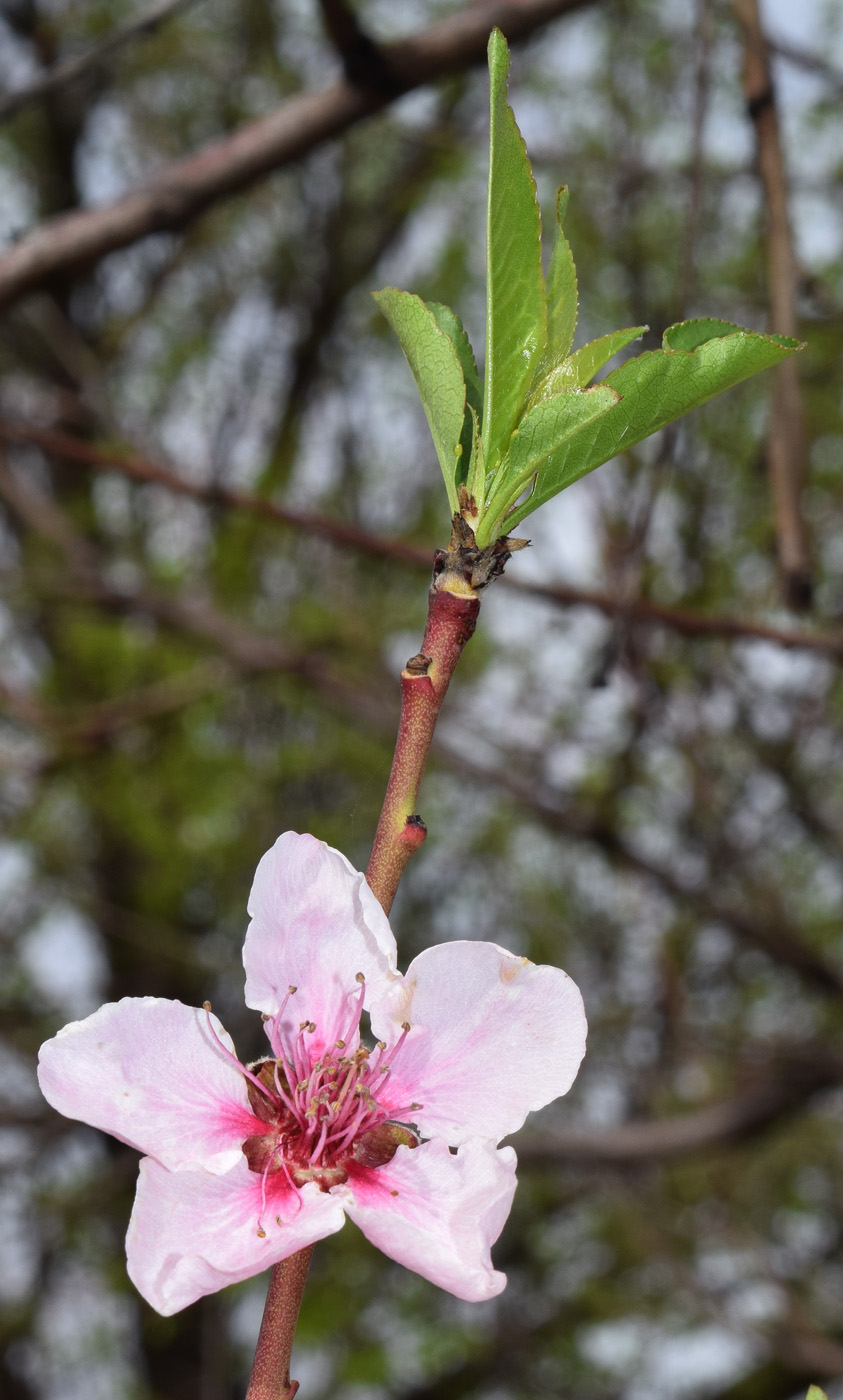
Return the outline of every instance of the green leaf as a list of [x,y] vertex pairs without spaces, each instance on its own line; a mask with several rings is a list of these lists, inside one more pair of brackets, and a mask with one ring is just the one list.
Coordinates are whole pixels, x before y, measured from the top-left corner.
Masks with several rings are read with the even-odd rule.
[[487,217],[486,355],[483,437],[485,457],[489,470],[494,471],[498,460],[504,456],[534,371],[545,347],[547,315],[540,243],[540,217],[535,184],[524,143],[506,99],[509,56],[504,36],[495,28],[489,39],[490,105],[490,156]]
[[546,470],[552,470],[555,457],[572,437],[580,435],[586,427],[615,407],[619,401],[618,392],[601,384],[590,390],[572,389],[540,403],[528,411],[513,434],[509,452],[502,465],[482,523],[477,531],[477,545],[483,546],[509,527],[509,520],[503,517],[536,475],[541,483]]
[[482,421],[482,391],[473,349],[459,317],[452,309],[440,303],[430,302],[425,303],[435,318],[440,328],[452,340],[462,369],[465,384],[467,403],[473,407],[478,417],[478,421]]
[[466,387],[457,351],[450,337],[440,327],[434,314],[418,296],[392,288],[387,288],[373,294],[377,303],[396,333],[417,384],[442,470],[452,514],[459,510],[456,480],[460,470],[462,454],[460,450],[466,408]]
[[482,515],[485,505],[486,467],[479,421],[473,408],[470,404],[467,409],[467,414],[471,419],[472,439],[469,466],[466,482],[466,488],[470,499],[474,500],[476,509],[475,520]]
[[[710,318],[697,318],[668,327],[664,332],[662,344],[664,350],[693,351],[709,340],[730,335],[741,329],[732,323]],[[774,336],[768,338],[776,340],[780,338]]]
[[576,272],[572,252],[563,232],[563,220],[568,201],[568,187],[562,186],[557,190],[556,205],[557,235],[551,256],[547,284],[547,305],[548,311],[546,360],[556,363],[568,356],[576,329],[578,305],[578,292]]
[[590,383],[596,373],[616,354],[632,342],[640,338],[648,328],[644,325],[620,330],[603,336],[587,344],[555,366],[537,385],[530,395],[530,404],[541,401],[569,388],[583,388]]
[[[468,337],[457,314],[444,304],[428,302],[427,306],[441,329],[453,343],[462,371],[465,385],[466,401],[460,443],[462,450],[456,472],[456,485],[467,483],[472,464],[478,460],[475,444],[477,426],[482,420],[482,391],[473,350]],[[479,500],[477,493],[466,487]]]
[[827,1400],[826,1393],[819,1387],[815,1385],[810,1385],[807,1395],[806,1400]]
[[691,321],[668,328],[663,337],[664,350],[647,352],[630,360],[607,376],[602,385],[617,389],[622,400],[596,422],[588,423],[568,441],[540,474],[533,495],[505,521],[509,531],[537,507],[593,469],[724,390],[758,372],[776,364],[801,347],[797,341],[781,336],[765,336],[721,321]]

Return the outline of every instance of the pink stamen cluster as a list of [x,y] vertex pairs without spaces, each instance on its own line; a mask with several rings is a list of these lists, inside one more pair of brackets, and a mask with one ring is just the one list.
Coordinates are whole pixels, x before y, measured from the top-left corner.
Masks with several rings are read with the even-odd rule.
[[[365,992],[365,976],[358,972],[359,991],[352,993],[353,1004],[344,1025],[337,1022],[325,1048],[316,1056],[310,1039],[318,1029],[313,1021],[302,1021],[295,1033],[283,1025],[284,1011],[297,989],[291,986],[277,1015],[265,1019],[274,1057],[246,1068],[219,1042],[209,1017],[208,1022],[218,1044],[246,1077],[251,1110],[265,1125],[265,1130],[246,1139],[242,1146],[250,1169],[262,1175],[265,1195],[267,1175],[282,1171],[291,1186],[300,1187],[312,1180],[325,1192],[347,1180],[349,1166],[376,1168],[391,1160],[400,1144],[416,1147],[418,1137],[402,1122],[423,1106],[418,1103],[385,1107],[380,1101],[394,1060],[411,1029],[407,1022],[392,1049],[379,1040],[373,1052],[358,1043]],[[349,1043],[358,1047],[348,1052]]]

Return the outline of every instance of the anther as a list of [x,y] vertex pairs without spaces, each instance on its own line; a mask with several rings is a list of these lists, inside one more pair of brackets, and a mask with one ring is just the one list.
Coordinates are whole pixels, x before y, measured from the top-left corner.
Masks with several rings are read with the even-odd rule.
[[346,1048],[347,1042],[342,1039],[335,1041],[335,1048],[342,1049]]
[[291,995],[297,993],[297,986],[289,985],[288,988],[288,993]]
[[266,1231],[262,1227],[258,1227],[256,1232],[258,1237],[262,1239],[266,1238]]
[[212,1010],[210,1001],[207,1000],[203,1002],[203,1008],[206,1012],[210,1012]]
[[358,972],[355,976],[355,980],[362,985],[365,981],[365,976],[362,972]]
[[410,1032],[411,1027],[410,1023],[406,1021],[402,1023],[402,1030],[406,1033]]

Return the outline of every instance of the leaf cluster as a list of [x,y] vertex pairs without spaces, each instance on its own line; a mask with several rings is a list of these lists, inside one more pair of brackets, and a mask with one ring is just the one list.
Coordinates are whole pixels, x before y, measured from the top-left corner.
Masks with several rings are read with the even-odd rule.
[[733,385],[782,361],[800,347],[794,338],[757,333],[721,320],[704,318],[681,322],[665,330],[661,348],[632,358],[594,385],[595,374],[649,329],[644,324],[614,331],[572,351],[578,310],[577,271],[563,225],[568,199],[567,186],[560,187],[555,200],[556,237],[546,278],[542,266],[540,213],[535,182],[527,151],[506,96],[510,54],[501,31],[495,28],[489,40],[490,130],[486,241],[486,321],[485,376],[481,385],[473,350],[458,315],[448,307],[389,286],[374,296],[398,336],[417,384],[441,466],[451,513],[463,515],[482,548],[515,528],[529,514],[589,472]]

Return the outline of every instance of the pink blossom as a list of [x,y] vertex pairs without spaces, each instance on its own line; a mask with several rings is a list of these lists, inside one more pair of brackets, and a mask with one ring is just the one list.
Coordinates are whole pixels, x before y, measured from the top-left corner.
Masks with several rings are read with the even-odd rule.
[[[498,1294],[507,1280],[492,1267],[490,1251],[509,1213],[515,1186],[515,1152],[496,1143],[519,1128],[528,1114],[569,1089],[584,1052],[586,1026],[580,993],[562,970],[530,963],[489,942],[457,941],[431,948],[415,959],[403,978],[396,970],[396,944],[386,917],[364,879],[339,853],[308,835],[287,832],[260,861],[249,901],[251,920],[244,946],[247,1005],[262,1011],[272,1054],[248,1068],[237,1060],[230,1038],[212,1013],[159,998],[125,998],[64,1029],[41,1049],[39,1075],[43,1094],[59,1111],[109,1132],[144,1153],[127,1240],[128,1271],[142,1295],[165,1316],[222,1286],[251,1276],[340,1228],[347,1214],[384,1253],[461,1298],[478,1301]],[[371,1052],[360,1041],[360,1015],[366,1010],[377,1042]]]

